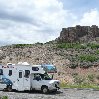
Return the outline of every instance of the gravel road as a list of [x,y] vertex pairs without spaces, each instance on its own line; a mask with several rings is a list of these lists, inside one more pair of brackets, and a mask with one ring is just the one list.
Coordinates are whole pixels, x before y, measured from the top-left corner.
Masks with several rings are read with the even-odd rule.
[[99,91],[89,90],[85,89],[87,90],[83,90],[71,89],[59,89],[61,90],[56,93],[55,93],[45,94],[47,95],[40,93],[42,92],[6,92],[0,91],[0,97],[4,96],[8,96],[8,99],[99,99]]

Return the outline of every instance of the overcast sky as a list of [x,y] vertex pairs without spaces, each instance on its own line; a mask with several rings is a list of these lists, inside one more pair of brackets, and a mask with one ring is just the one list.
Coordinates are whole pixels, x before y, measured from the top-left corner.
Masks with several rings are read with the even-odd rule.
[[38,42],[46,42],[52,40],[53,40],[58,37],[62,28],[65,27],[73,26],[78,25],[89,25],[91,26],[93,24],[99,25],[99,0],[0,0],[0,45],[4,45],[22,43],[30,43],[32,44]]

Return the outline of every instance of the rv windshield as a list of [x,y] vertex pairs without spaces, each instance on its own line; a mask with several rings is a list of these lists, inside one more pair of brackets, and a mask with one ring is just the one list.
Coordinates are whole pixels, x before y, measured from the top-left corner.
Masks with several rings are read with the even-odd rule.
[[44,80],[52,80],[51,76],[50,78],[48,74],[40,74],[40,75],[43,81]]

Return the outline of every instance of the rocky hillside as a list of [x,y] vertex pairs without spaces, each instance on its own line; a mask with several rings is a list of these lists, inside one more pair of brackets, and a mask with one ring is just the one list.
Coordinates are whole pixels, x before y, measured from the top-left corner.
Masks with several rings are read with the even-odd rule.
[[[5,65],[9,62],[13,63],[24,62],[24,61],[29,63],[32,64],[54,64],[57,68],[59,73],[63,73],[61,74],[65,73],[65,72],[63,67],[68,65],[70,61],[60,54],[67,53],[67,51],[56,47],[56,44],[53,43],[49,44],[43,44],[39,43],[37,44],[20,44],[8,46],[4,46],[0,48],[0,62],[1,64],[5,64]],[[57,76],[56,74],[56,78],[58,78]]]
[[[44,44],[40,43],[32,44],[15,44],[8,46],[4,46],[0,47],[0,63],[2,64],[6,64],[9,62],[14,63],[23,62],[25,61],[31,64],[54,64],[57,68],[57,72],[54,77],[57,79],[58,79],[63,83],[94,83],[99,84],[99,45],[97,37],[99,36],[99,30],[97,26],[88,27],[76,26],[76,27],[64,29],[63,28],[59,38],[57,40],[49,42]],[[85,38],[87,39],[84,39]],[[82,40],[84,41],[81,41]],[[79,41],[81,42],[78,42]]]
[[[99,72],[99,45],[97,44],[84,44],[70,43],[57,43],[49,42],[51,43],[41,44],[42,43],[34,44],[20,44],[8,46],[4,46],[0,48],[0,60],[1,64],[6,64],[9,62],[13,63],[17,63],[20,61],[26,61],[31,64],[54,64],[57,68],[57,73],[54,77],[62,82],[69,83],[74,83],[75,81],[75,79],[76,79],[78,83],[79,81],[82,82],[82,78],[86,80],[83,80],[86,82],[87,80],[85,79],[87,75],[89,77],[91,76],[92,78],[90,79],[95,79],[95,83],[96,81],[98,84]],[[95,76],[95,78],[92,77]],[[73,78],[76,77],[78,77],[77,78]]]
[[99,41],[99,37],[98,39],[99,35],[99,30],[98,26],[94,25],[90,26],[92,27],[88,26],[82,26],[78,25],[75,27],[62,28],[62,30],[60,34],[60,36],[57,40],[57,41],[62,42],[72,42],[70,43],[75,42],[89,42],[95,40],[95,41]]

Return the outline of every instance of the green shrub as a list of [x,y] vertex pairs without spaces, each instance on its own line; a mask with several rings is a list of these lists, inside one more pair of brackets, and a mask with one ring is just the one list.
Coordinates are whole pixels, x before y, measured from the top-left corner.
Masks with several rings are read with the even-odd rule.
[[79,43],[59,43],[57,47],[59,48],[63,48],[68,49],[68,48],[81,49],[85,49],[87,47]]
[[0,99],[8,99],[8,97],[6,96],[4,96]]
[[99,60],[97,59],[99,58],[94,55],[80,55],[79,59],[81,60],[79,61],[84,61],[89,62],[87,61],[92,62]]
[[99,86],[98,86],[95,84],[86,83],[78,84],[68,84],[64,83],[64,85],[63,83],[61,87],[66,88],[84,88],[82,89],[87,88],[91,88],[99,90]]
[[84,78],[79,76],[75,76],[74,78],[74,82],[77,84],[82,84],[84,82]]
[[76,69],[74,68],[78,67],[78,64],[77,63],[74,63],[70,64],[69,68]]
[[37,42],[37,43],[34,44],[38,45],[43,45],[43,43]]
[[13,47],[15,48],[19,48],[28,47],[32,46],[32,44],[14,44]]
[[61,82],[60,85],[60,87],[64,88],[65,86],[66,88],[67,83]]
[[99,50],[96,50],[96,54],[99,54]]
[[88,74],[88,79],[93,82],[94,80],[94,76],[95,75],[91,74],[89,76]]
[[82,49],[86,49],[88,47],[92,49],[98,49],[99,48],[99,44],[89,43],[85,45],[86,44],[76,43],[59,43],[57,47],[59,48],[63,48],[68,49],[69,48]]
[[99,75],[96,76],[97,80],[99,80]]
[[87,45],[87,46],[93,49],[98,49],[99,48],[99,44],[90,43],[88,44]]
[[80,68],[85,68],[86,69],[92,66],[93,65],[89,62],[84,62],[80,63]]

